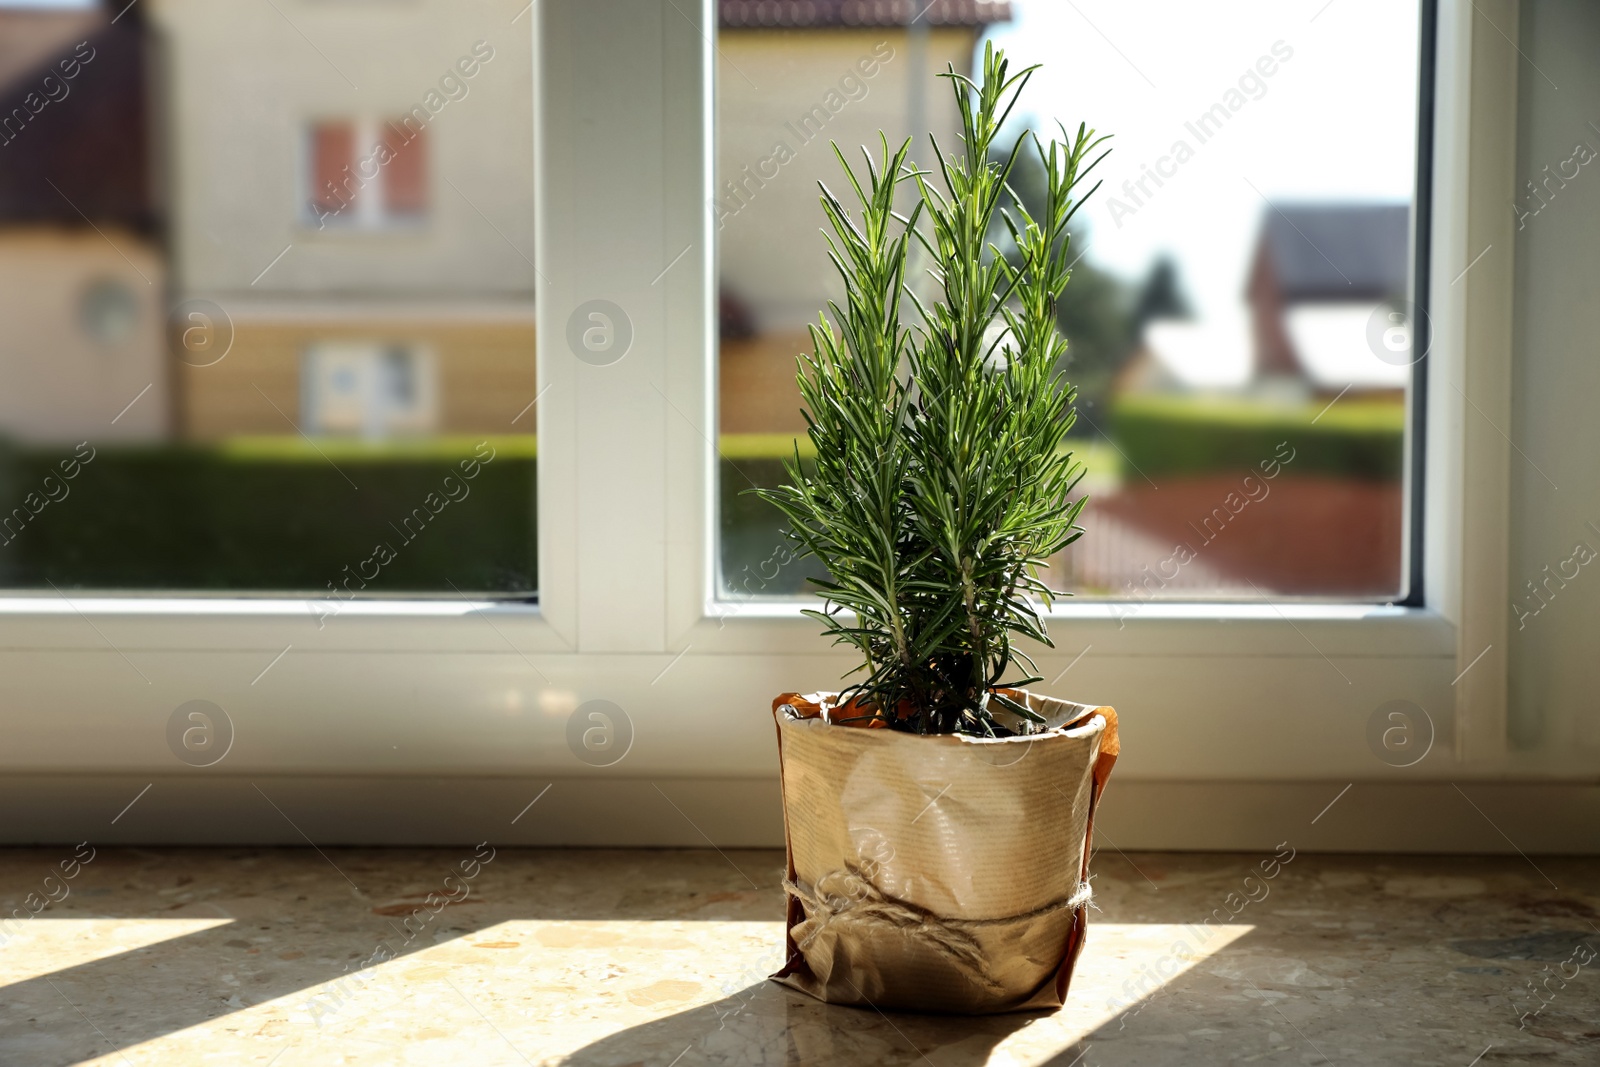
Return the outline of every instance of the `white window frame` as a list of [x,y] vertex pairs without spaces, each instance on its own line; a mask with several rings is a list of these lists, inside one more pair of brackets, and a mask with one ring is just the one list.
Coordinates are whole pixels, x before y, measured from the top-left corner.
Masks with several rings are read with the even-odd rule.
[[[0,669],[9,680],[0,771],[57,782],[88,775],[133,784],[191,773],[167,752],[161,726],[181,702],[208,698],[227,709],[237,728],[235,751],[209,774],[239,783],[270,774],[278,780],[522,781],[568,781],[645,798],[656,779],[772,785],[777,770],[768,704],[779,691],[831,688],[851,662],[790,607],[716,601],[715,242],[712,216],[715,14],[712,0],[536,4],[536,222],[539,293],[539,602],[535,604],[449,598],[359,601],[319,620],[315,602],[283,598],[16,595],[0,599]],[[1309,603],[1149,604],[1122,620],[1105,603],[1062,606],[1050,619],[1058,648],[1038,660],[1052,693],[1122,708],[1126,783],[1396,781],[1363,742],[1368,715],[1387,699],[1409,699],[1429,710],[1440,739],[1407,781],[1570,775],[1559,755],[1510,753],[1505,742],[1509,445],[1494,427],[1509,425],[1515,114],[1515,0],[1481,0],[1497,31],[1465,0],[1440,0],[1429,370],[1423,544],[1425,605],[1416,608]],[[634,744],[624,762],[599,771],[578,761],[567,745],[566,718],[583,700],[611,699],[633,720]],[[633,333],[626,356],[606,367],[580,361],[566,344],[568,316],[596,298],[624,308]],[[555,841],[700,841],[693,833],[596,824],[577,807],[557,808]],[[178,813],[166,838],[194,840]],[[1460,273],[1486,245],[1501,251]]]

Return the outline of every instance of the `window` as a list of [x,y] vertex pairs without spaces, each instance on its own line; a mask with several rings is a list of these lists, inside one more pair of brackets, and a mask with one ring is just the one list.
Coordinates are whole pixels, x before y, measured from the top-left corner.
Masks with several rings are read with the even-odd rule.
[[[19,692],[36,694],[6,766],[60,769],[65,737],[96,767],[141,774],[166,748],[139,731],[191,697],[247,710],[238,755],[272,731],[279,768],[321,773],[584,774],[561,730],[587,699],[611,700],[631,717],[639,743],[580,808],[659,800],[646,775],[743,779],[749,793],[706,793],[733,818],[769,801],[770,733],[748,716],[782,686],[830,686],[850,664],[799,615],[802,566],[743,487],[760,480],[801,428],[790,382],[797,329],[827,294],[811,178],[834,175],[826,144],[942,124],[936,95],[910,95],[906,71],[971,56],[985,34],[1011,33],[1013,55],[1095,75],[1095,85],[1032,118],[1090,118],[1125,137],[1091,212],[1072,293],[1094,296],[1092,265],[1123,298],[1157,274],[1156,241],[1103,248],[1089,235],[1208,236],[1219,255],[1197,269],[1173,246],[1171,280],[1196,317],[1151,316],[1151,344],[1191,344],[1213,287],[1247,318],[1250,269],[1274,204],[1320,246],[1300,207],[1408,203],[1392,185],[1357,188],[1330,162],[1326,195],[1252,175],[1263,196],[1206,230],[1210,201],[1187,191],[1212,168],[1249,193],[1229,152],[1264,140],[1292,156],[1333,137],[1311,120],[1279,123],[1298,71],[1322,87],[1365,79],[1389,95],[1353,156],[1376,173],[1416,164],[1392,128],[1429,117],[1415,97],[1414,30],[1356,0],[1256,9],[1260,42],[1212,4],[1205,34],[1172,7],[1156,29],[1097,1],[1073,4],[1161,87],[1156,94],[1089,25],[1029,23],[1041,3],[969,3],[897,4],[902,23],[854,30],[793,24],[788,4],[648,4],[620,30],[614,5],[290,2],[249,9],[184,0],[129,9],[114,33],[151,19],[166,47],[86,51],[68,101],[48,104],[0,153],[0,303],[4,475],[1,632],[11,636]],[[1378,594],[1290,593],[1247,571],[1268,601],[1237,580],[1157,590],[1135,611],[1125,586],[1074,578],[1084,595],[1056,612],[1039,668],[1052,692],[1138,708],[1138,773],[1150,779],[1342,780],[1371,773],[1367,716],[1393,698],[1424,705],[1440,727],[1435,753],[1496,753],[1496,677],[1509,596],[1495,585],[1493,530],[1509,499],[1480,458],[1510,417],[1495,401],[1516,191],[1489,173],[1507,136],[1477,102],[1505,100],[1516,52],[1465,6],[1440,12],[1441,96],[1436,226],[1407,222],[1435,258],[1427,419],[1403,422],[1427,465],[1425,533],[1394,547],[1421,550],[1426,602],[1387,607]],[[307,225],[309,120],[414,115],[427,112],[426,224],[388,228]],[[397,414],[313,427],[318,353],[356,352],[359,410],[412,409],[433,428],[413,432]],[[1138,482],[1112,445],[1145,464],[1081,379],[1095,505]],[[117,54],[162,60],[162,120],[73,109],[80,100],[153,108],[140,92],[83,92]],[[1279,341],[1305,344],[1310,373],[1353,366],[1307,342],[1340,329],[1337,302],[1306,299],[1283,316]],[[1224,542],[1282,503],[1303,450],[1181,575],[1228,563]],[[89,145],[116,166],[84,168],[18,154],[52,128],[54,144]],[[1295,51],[1256,100],[1238,82],[1280,38]],[[1115,535],[1102,515],[1074,551],[1129,544],[1149,515],[1139,511]],[[1264,381],[1243,415],[1327,394]],[[428,498],[463,462],[479,464],[467,499]],[[1380,348],[1406,347],[1405,306],[1378,318]],[[1221,747],[1203,722],[1254,730],[1255,745]],[[1352,379],[1317,430],[1378,385]],[[1328,743],[1278,727],[1289,700]],[[126,706],[132,692],[151,705],[108,726],[99,709]],[[1186,51],[1229,60],[1179,78]],[[1213,356],[1219,374],[1257,351],[1247,344]],[[1123,111],[1166,99],[1169,125]],[[410,374],[385,365],[389,349],[416,353]],[[354,598],[324,618],[330,584]],[[1178,137],[1196,153],[1170,178]],[[1146,469],[1164,495],[1184,477]],[[151,156],[150,126],[162,129],[162,167]],[[1110,219],[1112,193],[1137,214]],[[737,93],[763,106],[732,116]],[[1486,42],[1505,62],[1473,60]]]
[[435,364],[431,353],[408,344],[359,344],[337,343],[313,345],[306,353],[302,370],[303,420],[310,434],[358,435],[375,441],[394,436],[425,434],[436,429],[438,412]]
[[[346,570],[386,544],[395,556],[361,584],[361,595],[531,598],[536,592],[536,380],[531,33],[517,3],[324,4],[292,2],[252,9],[180,0],[155,6],[8,9],[2,82],[39,104],[28,125],[0,148],[0,305],[7,327],[0,341],[0,516],[10,515],[0,586],[27,592],[331,595]],[[427,501],[441,502],[425,532],[398,541],[393,528]]]
[[309,223],[320,229],[332,226],[390,227],[422,221],[427,215],[429,200],[427,126],[415,115],[380,123],[339,120],[312,123],[309,133]]
[[[958,122],[947,82],[930,75],[948,66],[966,75],[988,42],[1004,48],[1014,71],[1039,63],[1010,132],[1075,130],[1080,120],[1115,136],[1096,176],[1104,181],[1075,221],[1076,267],[1056,313],[1071,348],[1060,369],[1079,389],[1072,447],[1086,465],[1086,536],[1051,561],[1053,584],[1084,598],[1140,603],[1156,600],[1256,600],[1273,597],[1395,601],[1408,596],[1406,443],[1414,354],[1411,336],[1419,4],[1358,0],[1313,22],[1276,4],[1158,5],[1162,33],[1127,6],[1014,2],[931,5],[915,18],[895,6],[721,3],[715,223],[719,240],[720,561],[722,594],[735,599],[796,595],[816,565],[792,557],[775,510],[740,492],[781,478],[781,457],[806,444],[793,362],[826,300],[840,297],[818,230],[817,181],[845,188],[830,140],[859,165],[861,145],[913,136],[912,156],[923,169],[935,166],[928,135],[953,151]],[[1025,152],[1010,180],[1025,204],[1040,195],[1041,165]]]

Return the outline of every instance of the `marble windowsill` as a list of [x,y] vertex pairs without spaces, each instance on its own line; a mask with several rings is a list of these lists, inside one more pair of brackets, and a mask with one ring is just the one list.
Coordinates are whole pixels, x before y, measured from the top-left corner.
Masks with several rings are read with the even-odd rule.
[[[69,880],[47,884],[62,901],[12,925],[0,952],[0,1064],[41,1064],[319,1064],[828,1065],[1193,1065],[1244,1062],[1454,1065],[1526,1062],[1574,1065],[1600,1063],[1600,959],[1583,967],[1568,961],[1584,936],[1600,949],[1600,862],[1594,859],[1298,856],[1241,907],[1258,855],[1098,854],[1092,927],[1067,1007],[1059,1013],[976,1018],[895,1015],[823,1005],[763,980],[782,955],[781,852],[762,851],[576,851],[501,849],[467,881],[473,850],[102,849]],[[27,899],[74,849],[46,847],[0,852],[0,914],[28,914]],[[1230,900],[1240,911],[1202,940],[1197,923]],[[1518,1015],[1535,1007],[1527,980],[1547,981],[1544,1009],[1519,1030]],[[385,943],[395,958],[373,958]]]

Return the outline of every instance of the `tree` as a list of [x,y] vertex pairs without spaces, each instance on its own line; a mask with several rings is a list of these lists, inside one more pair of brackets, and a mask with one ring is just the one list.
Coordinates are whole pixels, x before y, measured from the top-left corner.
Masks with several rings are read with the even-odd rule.
[[1139,337],[1145,325],[1151,320],[1163,318],[1189,319],[1194,314],[1180,283],[1176,263],[1169,254],[1161,254],[1152,266],[1140,288],[1133,305],[1131,320],[1131,332],[1135,338]]
[[[1101,412],[1107,405],[1115,375],[1131,351],[1136,335],[1129,317],[1133,298],[1128,285],[1116,276],[1093,265],[1084,255],[1090,238],[1085,227],[1075,224],[1063,238],[1071,265],[1071,282],[1056,303],[1057,326],[1069,342],[1059,368],[1077,387],[1077,407],[1086,417],[1083,424],[1074,428],[1076,433],[1091,436],[1104,421]],[[1039,211],[1047,192],[1047,174],[1034,154],[1019,155],[1007,181],[1012,191],[1029,214]],[[1016,262],[1017,251],[1001,220],[996,220],[989,237],[1009,260]]]

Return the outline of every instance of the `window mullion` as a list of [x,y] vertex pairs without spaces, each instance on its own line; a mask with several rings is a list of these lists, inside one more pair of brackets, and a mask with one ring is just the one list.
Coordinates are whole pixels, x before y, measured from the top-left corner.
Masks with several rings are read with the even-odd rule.
[[544,597],[555,625],[569,624],[583,652],[654,652],[664,648],[665,531],[664,434],[674,414],[666,389],[667,297],[662,272],[678,249],[667,250],[668,219],[682,207],[670,201],[664,171],[669,136],[664,121],[664,36],[680,17],[667,4],[641,10],[637,4],[541,5],[539,179],[541,424]]

